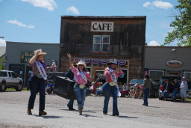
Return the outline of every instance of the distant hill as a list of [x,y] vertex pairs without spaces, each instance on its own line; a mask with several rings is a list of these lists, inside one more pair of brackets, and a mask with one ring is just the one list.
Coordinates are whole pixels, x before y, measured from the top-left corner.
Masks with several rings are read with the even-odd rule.
[[5,54],[6,50],[6,47],[0,46],[0,57]]

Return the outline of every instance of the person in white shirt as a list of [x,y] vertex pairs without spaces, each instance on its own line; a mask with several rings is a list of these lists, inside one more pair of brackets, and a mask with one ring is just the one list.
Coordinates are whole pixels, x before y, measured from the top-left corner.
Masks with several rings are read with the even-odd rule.
[[180,86],[180,94],[182,101],[185,101],[185,99],[187,96],[188,85],[187,81],[185,77],[182,77],[182,80]]

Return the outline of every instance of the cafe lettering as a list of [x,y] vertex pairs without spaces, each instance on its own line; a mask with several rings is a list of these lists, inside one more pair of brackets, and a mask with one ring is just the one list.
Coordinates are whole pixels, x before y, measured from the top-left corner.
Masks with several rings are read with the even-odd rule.
[[91,22],[91,31],[94,32],[113,32],[113,25],[114,27],[113,22]]

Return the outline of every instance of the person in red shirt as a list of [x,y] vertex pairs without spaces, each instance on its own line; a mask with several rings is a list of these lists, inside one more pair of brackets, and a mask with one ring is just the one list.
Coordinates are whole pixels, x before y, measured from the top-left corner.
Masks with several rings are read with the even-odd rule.
[[119,91],[117,82],[118,76],[119,78],[122,74],[123,76],[123,72],[119,67],[118,69],[118,65],[117,60],[113,59],[115,60],[111,60],[108,64],[108,66],[105,70],[104,73],[105,79],[106,77],[106,82],[103,87],[104,99],[104,103],[103,114],[107,114],[108,110],[108,105],[110,97],[111,95],[113,98],[113,114],[111,115],[115,116],[119,116],[118,106],[117,103],[117,99]]

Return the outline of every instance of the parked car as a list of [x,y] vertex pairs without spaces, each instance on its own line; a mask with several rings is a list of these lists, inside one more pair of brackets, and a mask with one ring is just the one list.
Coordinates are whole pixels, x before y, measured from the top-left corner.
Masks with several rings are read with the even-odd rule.
[[48,80],[52,80],[55,81],[56,80],[56,76],[65,76],[65,73],[63,72],[49,72],[47,73],[48,77]]
[[132,86],[133,86],[138,83],[138,84],[143,85],[144,81],[143,79],[132,79],[129,83],[130,88]]
[[132,79],[129,83],[130,90],[129,93],[130,97],[139,98],[141,98],[143,94],[143,88],[144,80],[142,79]]
[[[130,93],[130,97],[139,98],[141,98],[143,95],[143,91],[144,79],[132,79],[129,83],[130,92],[128,93]],[[152,85],[151,86],[150,90],[149,97],[158,97],[158,93],[160,82],[161,81],[153,80],[155,81],[151,80]]]
[[55,84],[56,76],[63,76],[66,74],[63,72],[48,72],[47,74],[48,76],[47,81],[46,92],[49,94],[53,94],[53,92]]
[[103,85],[97,88],[96,89],[95,95],[96,94],[98,96],[102,96],[103,94]]
[[102,86],[105,82],[105,77],[103,76],[99,76],[93,84],[91,88],[91,93],[96,94],[97,89]]
[[6,91],[7,88],[15,88],[17,92],[18,91],[21,91],[23,88],[23,82],[22,78],[18,77],[18,76],[15,72],[7,70],[0,70],[0,91]]
[[121,94],[121,97],[129,97],[129,91],[128,87],[122,86],[124,87],[119,87],[119,90]]
[[45,89],[48,94],[53,94],[53,90],[55,85],[55,82],[51,80],[47,80],[47,85]]
[[[180,92],[178,91],[175,97],[175,99],[173,99],[173,89],[172,85],[171,85],[174,80],[177,79],[179,83],[180,81],[180,77],[174,77],[168,76],[170,77],[166,76],[168,77],[162,77],[160,81],[159,94],[159,100],[174,100],[182,98],[180,96]],[[168,81],[168,86],[164,83],[167,81]]]
[[[125,88],[121,87],[119,87],[119,90],[121,94],[121,97],[124,97],[129,96],[129,90]],[[103,96],[103,86],[105,85],[103,85],[101,86],[96,89],[96,93],[94,93],[98,96]]]
[[160,84],[160,80],[151,80],[152,85],[151,86],[149,95],[150,97],[154,97],[154,98],[158,97],[159,92],[158,94],[158,92]]
[[189,89],[187,95],[188,93],[188,98],[191,98],[191,89]]

